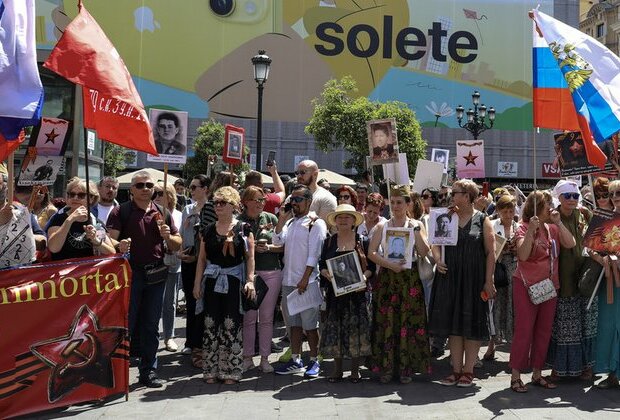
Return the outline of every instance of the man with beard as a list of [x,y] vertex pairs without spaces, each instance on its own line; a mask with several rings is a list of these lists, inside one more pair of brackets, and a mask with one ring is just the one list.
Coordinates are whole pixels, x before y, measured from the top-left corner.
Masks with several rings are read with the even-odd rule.
[[319,169],[316,163],[311,160],[305,160],[300,162],[295,173],[297,177],[297,182],[308,187],[312,194],[311,204],[309,210],[311,212],[315,212],[321,219],[326,220],[327,214],[328,214],[336,209],[337,203],[336,197],[327,190],[318,186],[317,181],[319,173]]
[[99,180],[98,187],[100,198],[98,204],[90,210],[97,219],[98,219],[105,225],[108,217],[113,208],[119,204],[116,199],[118,192],[119,181],[115,177],[107,176]]

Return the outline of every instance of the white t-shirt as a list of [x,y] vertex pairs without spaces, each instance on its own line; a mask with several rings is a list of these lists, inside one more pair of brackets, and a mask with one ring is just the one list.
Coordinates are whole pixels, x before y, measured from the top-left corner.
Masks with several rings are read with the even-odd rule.
[[104,226],[106,225],[108,217],[114,207],[114,205],[108,206],[104,206],[98,202],[97,207],[98,210],[97,217],[100,221],[101,220]]

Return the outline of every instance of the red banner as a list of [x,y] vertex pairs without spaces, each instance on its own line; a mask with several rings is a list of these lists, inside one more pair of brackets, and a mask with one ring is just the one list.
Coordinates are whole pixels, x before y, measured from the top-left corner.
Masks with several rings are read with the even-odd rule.
[[0,272],[0,385],[0,413],[3,418],[28,414],[88,401],[100,400],[109,396],[128,393],[129,377],[128,310],[131,280],[130,266],[124,258],[119,257],[75,259],[49,264],[37,264]]

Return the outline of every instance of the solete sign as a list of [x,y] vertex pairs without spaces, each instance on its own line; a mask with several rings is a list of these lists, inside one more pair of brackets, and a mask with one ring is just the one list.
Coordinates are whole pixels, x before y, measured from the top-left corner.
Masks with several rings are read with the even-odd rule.
[[[316,52],[326,56],[335,56],[341,54],[346,46],[352,55],[362,58],[368,58],[378,53],[381,45],[383,58],[390,59],[393,55],[393,16],[383,16],[382,41],[378,30],[367,24],[359,24],[352,27],[346,35],[346,39],[338,35],[345,33],[343,27],[335,22],[323,22],[316,27],[316,37],[325,43],[314,45]],[[420,60],[427,52],[428,47],[426,35],[421,29],[413,27],[405,27],[396,34],[394,45],[399,56],[407,60]],[[477,58],[478,41],[472,33],[461,30],[455,32],[448,37],[448,54],[453,61],[460,63],[470,63]],[[447,30],[443,29],[440,22],[432,22],[432,26],[426,31],[429,36],[432,58],[440,62],[447,62],[447,55],[442,53],[442,42],[447,36]],[[365,39],[369,42],[360,45],[360,39]],[[417,47],[415,51],[411,51],[408,47]]]

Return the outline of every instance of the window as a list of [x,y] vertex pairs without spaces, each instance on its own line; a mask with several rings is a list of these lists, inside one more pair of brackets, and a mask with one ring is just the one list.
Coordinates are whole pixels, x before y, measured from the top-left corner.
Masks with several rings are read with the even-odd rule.
[[599,38],[603,37],[605,34],[605,27],[604,23],[603,23],[596,25],[596,37]]

